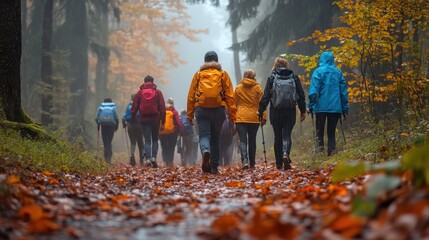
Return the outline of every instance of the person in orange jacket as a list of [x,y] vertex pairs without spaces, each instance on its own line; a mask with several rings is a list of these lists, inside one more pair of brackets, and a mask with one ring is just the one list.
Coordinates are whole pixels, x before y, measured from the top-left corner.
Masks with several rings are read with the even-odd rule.
[[199,142],[203,160],[202,165],[202,171],[206,173],[218,174],[219,159],[220,153],[219,149],[220,141],[220,133],[225,117],[224,108],[222,101],[226,103],[230,120],[235,123],[236,117],[236,108],[234,98],[234,89],[230,78],[227,72],[223,70],[218,62],[218,58],[217,53],[213,51],[208,51],[204,57],[204,63],[194,75],[188,92],[187,105],[188,120],[192,123],[195,114],[196,120],[198,124],[199,136]]
[[[235,93],[235,98],[237,109],[237,116],[236,125],[240,143],[241,160],[243,165],[243,169],[248,169],[250,163],[250,169],[255,169],[256,142],[256,138],[259,127],[261,123],[257,114],[259,103],[263,95],[263,90],[262,88],[255,79],[256,73],[251,69],[246,69],[243,75],[243,78],[240,83],[236,88]],[[262,124],[265,124],[266,120],[266,115],[264,111]]]

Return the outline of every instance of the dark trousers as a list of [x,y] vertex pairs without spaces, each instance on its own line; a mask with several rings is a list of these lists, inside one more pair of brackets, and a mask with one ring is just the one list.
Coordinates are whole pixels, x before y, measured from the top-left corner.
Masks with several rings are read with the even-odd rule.
[[176,146],[178,134],[176,133],[170,133],[172,134],[168,134],[160,135],[160,139],[162,150],[162,158],[164,162],[165,162],[167,166],[171,166],[173,164],[174,158],[174,151]]
[[214,108],[208,108],[196,107],[195,112],[195,116],[198,124],[199,140],[200,150],[202,154],[206,151],[210,152],[210,162],[212,168],[217,168],[219,165],[219,161],[220,151],[219,147],[220,143],[220,134],[223,123],[226,117],[224,107]]
[[104,150],[104,157],[106,161],[106,162],[111,163],[112,155],[113,155],[112,150],[112,142],[115,130],[115,126],[101,126],[101,132]]
[[154,121],[152,122],[140,122],[139,124],[144,138],[145,152],[145,157],[147,160],[151,160],[151,158],[155,158],[157,157],[158,147],[158,138],[160,123],[159,121]]
[[234,146],[233,141],[234,136],[232,134],[221,134],[220,141],[220,159],[219,164],[222,166],[226,166],[230,164],[232,158]]
[[240,142],[240,150],[242,163],[245,158],[249,159],[249,164],[252,169],[255,165],[256,145],[256,138],[259,127],[259,123],[237,123],[236,125]]
[[128,134],[130,141],[130,151],[131,157],[135,158],[134,157],[134,154],[136,145],[137,145],[139,154],[139,158],[140,164],[143,164],[144,155],[143,150],[143,139],[142,134],[137,122],[129,122],[128,125]]
[[193,165],[194,163],[192,162],[193,144],[193,134],[189,134],[181,137],[181,162],[182,166]]
[[276,161],[276,166],[280,166],[284,163],[282,159],[284,154],[289,155],[291,150],[292,145],[292,141],[291,136],[293,128],[296,122],[296,108],[288,109],[276,109],[270,108],[270,121],[272,125],[274,133],[274,149]]
[[327,125],[328,147],[328,153],[327,151],[328,156],[330,156],[336,148],[336,144],[335,133],[337,124],[339,119],[340,119],[341,115],[340,113],[316,113],[316,131],[317,139],[319,150],[323,151],[324,147],[324,134],[325,124],[327,121]]

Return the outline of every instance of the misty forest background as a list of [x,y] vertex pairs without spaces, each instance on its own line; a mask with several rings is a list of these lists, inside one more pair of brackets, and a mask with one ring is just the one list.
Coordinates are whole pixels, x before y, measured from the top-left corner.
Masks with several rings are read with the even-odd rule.
[[[118,105],[119,117],[123,113],[132,93],[136,92],[147,74],[152,75],[165,98],[174,97],[177,110],[185,108],[186,95],[193,75],[203,61],[203,54],[209,50],[218,51],[221,64],[230,74],[235,86],[241,79],[243,69],[252,68],[257,71],[257,79],[264,87],[275,57],[286,52],[292,61],[294,71],[299,74],[307,91],[312,71],[317,67],[319,54],[324,50],[333,50],[338,65],[343,71],[348,82],[351,106],[350,119],[345,125],[346,130],[359,128],[380,130],[393,129],[393,136],[421,127],[427,131],[429,83],[429,3],[424,0],[335,1],[329,0],[281,0],[271,1],[249,0],[210,1],[198,0],[179,1],[173,0],[44,0],[21,0],[22,33],[21,86],[22,105],[25,112],[51,132],[58,132],[67,139],[79,142],[88,149],[95,148],[97,129],[94,120],[98,104],[106,97],[112,98]],[[311,121],[307,120],[301,125],[297,124],[294,133],[296,148],[305,151],[311,143]],[[116,133],[114,147],[125,152],[124,139]],[[266,130],[268,147],[272,145],[272,134],[270,126]],[[191,13],[200,13],[200,18],[191,17]]]

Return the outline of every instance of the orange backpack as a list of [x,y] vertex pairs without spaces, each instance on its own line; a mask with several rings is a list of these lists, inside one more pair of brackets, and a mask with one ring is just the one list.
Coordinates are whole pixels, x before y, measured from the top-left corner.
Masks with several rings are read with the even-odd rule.
[[164,128],[163,130],[159,132],[160,135],[164,135],[173,133],[175,129],[174,122],[174,116],[173,111],[169,110],[166,110],[166,114]]
[[222,102],[224,99],[224,83],[223,72],[216,70],[206,70],[198,73],[198,82],[196,86],[196,99],[201,107],[212,108],[218,107],[222,106]]

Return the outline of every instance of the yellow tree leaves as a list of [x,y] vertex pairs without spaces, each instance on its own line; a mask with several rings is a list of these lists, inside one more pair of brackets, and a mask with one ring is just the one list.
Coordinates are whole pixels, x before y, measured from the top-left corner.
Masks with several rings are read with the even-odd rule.
[[[395,103],[399,106],[406,106],[418,114],[425,105],[422,95],[426,86],[422,84],[429,62],[425,58],[429,53],[428,42],[429,2],[421,0],[339,0],[334,2],[340,9],[342,14],[339,18],[343,26],[323,31],[316,30],[311,36],[290,42],[289,45],[310,41],[320,45],[321,51],[325,50],[327,45],[331,45],[330,50],[334,52],[337,65],[345,71],[349,82],[350,101],[366,103],[373,107],[375,102],[385,102],[390,101]],[[299,60],[300,64],[308,72],[312,71],[317,63],[318,58],[295,55],[291,56]]]

